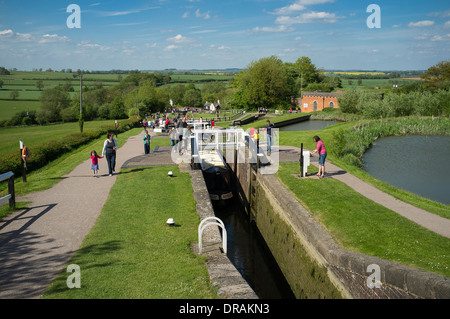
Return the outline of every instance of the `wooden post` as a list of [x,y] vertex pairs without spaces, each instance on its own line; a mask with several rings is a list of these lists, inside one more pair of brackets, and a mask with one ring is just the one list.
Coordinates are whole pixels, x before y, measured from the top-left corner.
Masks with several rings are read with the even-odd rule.
[[12,175],[8,180],[8,192],[11,196],[9,200],[9,206],[14,209],[15,209],[15,194],[14,179],[14,175]]
[[303,174],[304,159],[303,154],[303,143],[301,143],[300,161],[300,176],[303,177],[304,177]]

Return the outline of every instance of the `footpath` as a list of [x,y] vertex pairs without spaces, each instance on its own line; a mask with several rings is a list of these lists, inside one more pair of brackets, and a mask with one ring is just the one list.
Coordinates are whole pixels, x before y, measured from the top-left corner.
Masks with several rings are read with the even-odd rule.
[[[99,160],[100,169],[98,178],[92,177],[90,158],[72,170],[70,174],[63,176],[61,181],[50,189],[33,193],[16,200],[31,202],[29,208],[12,214],[0,221],[0,299],[30,299],[39,298],[57,274],[59,274],[74,253],[79,249],[84,238],[93,226],[107,199],[111,188],[115,182],[118,175],[108,176],[107,162],[103,159]],[[120,172],[121,165],[130,158],[143,154],[144,149],[142,139],[143,132],[138,135],[130,137],[124,145],[120,145],[117,153],[116,174]]]

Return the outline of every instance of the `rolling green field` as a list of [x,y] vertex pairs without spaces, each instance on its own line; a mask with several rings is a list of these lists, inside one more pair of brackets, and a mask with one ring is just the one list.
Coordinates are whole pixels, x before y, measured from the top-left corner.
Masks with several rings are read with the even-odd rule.
[[[71,134],[80,132],[78,122],[71,123],[57,124],[52,125],[42,126],[15,127],[7,128],[0,128],[0,154],[7,154],[15,151],[19,151],[19,140],[23,141],[27,147],[28,147],[32,150],[34,146],[44,143],[57,140],[61,140],[65,137]],[[85,122],[84,127],[85,132],[96,129],[103,126],[110,125],[114,125],[114,121],[108,120],[102,121],[93,121]]]
[[[27,71],[14,71],[9,75],[0,75],[0,78],[3,82],[2,88],[0,88],[0,120],[8,120],[18,112],[27,111],[36,111],[40,106],[39,99],[43,90],[51,88],[59,85],[63,85],[69,82],[75,91],[69,93],[72,97],[80,91],[80,85],[79,78],[74,78],[72,73]],[[92,87],[100,81],[104,87],[115,85],[119,83],[119,74],[85,74],[83,77],[83,86]],[[18,96],[14,101],[10,95],[12,91],[18,91]],[[38,81],[42,81],[43,87],[41,91],[36,85]],[[122,79],[128,75],[123,74]]]

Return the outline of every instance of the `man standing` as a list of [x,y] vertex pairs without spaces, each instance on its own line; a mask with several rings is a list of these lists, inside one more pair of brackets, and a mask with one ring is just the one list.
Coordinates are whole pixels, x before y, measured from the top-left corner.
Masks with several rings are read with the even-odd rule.
[[267,143],[267,147],[268,155],[272,154],[271,153],[271,147],[273,143],[273,142],[272,128],[274,127],[273,124],[270,123],[270,120],[267,120],[266,122],[267,124],[265,128],[266,129]]

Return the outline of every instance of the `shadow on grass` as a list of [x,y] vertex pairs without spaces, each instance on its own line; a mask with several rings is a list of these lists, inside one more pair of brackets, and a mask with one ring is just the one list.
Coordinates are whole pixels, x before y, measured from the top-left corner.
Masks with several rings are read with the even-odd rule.
[[98,244],[89,245],[78,250],[73,258],[69,261],[65,267],[52,283],[45,293],[44,298],[58,298],[61,293],[65,294],[70,290],[74,290],[76,293],[76,289],[70,289],[67,284],[67,282],[72,273],[67,271],[69,265],[75,264],[80,267],[80,271],[81,279],[88,269],[95,269],[99,272],[102,272],[102,268],[108,267],[114,265],[115,261],[107,262],[97,262],[97,260],[105,260],[101,257],[121,249],[121,244],[119,240],[114,240]]

